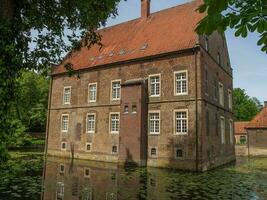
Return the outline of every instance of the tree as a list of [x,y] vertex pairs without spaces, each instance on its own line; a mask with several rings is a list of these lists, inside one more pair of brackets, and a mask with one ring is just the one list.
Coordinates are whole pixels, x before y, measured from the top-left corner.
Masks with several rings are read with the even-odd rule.
[[239,88],[235,88],[233,92],[234,110],[234,116],[237,121],[249,121],[256,115],[257,115],[262,108],[262,106],[260,102],[257,98],[253,97],[254,98],[249,97],[245,92],[245,90]]
[[[64,54],[72,49],[78,49],[83,45],[89,47],[94,44],[100,44],[101,37],[95,30],[101,26],[104,26],[107,18],[111,16],[117,16],[116,6],[120,0],[57,0],[22,0],[18,1],[14,0],[0,0],[0,95],[0,163],[7,159],[7,146],[11,135],[15,133],[16,129],[12,124],[13,115],[12,110],[16,104],[18,80],[22,72],[26,69],[41,71],[46,71],[51,63],[60,63]],[[71,65],[66,65],[70,72]]]
[[247,37],[248,32],[256,32],[260,34],[260,38],[257,44],[262,47],[262,51],[267,52],[267,0],[204,0],[204,2],[198,9],[199,12],[202,13],[206,12],[207,14],[204,19],[200,21],[196,29],[197,33],[202,34],[210,35],[212,32],[217,30],[219,33],[223,33],[228,27],[235,29],[235,36]]
[[30,132],[39,131],[44,132],[46,125],[46,115],[48,103],[49,78],[48,78],[37,73],[33,71],[24,71],[18,81],[18,87],[15,110],[18,118],[26,128],[26,130]]

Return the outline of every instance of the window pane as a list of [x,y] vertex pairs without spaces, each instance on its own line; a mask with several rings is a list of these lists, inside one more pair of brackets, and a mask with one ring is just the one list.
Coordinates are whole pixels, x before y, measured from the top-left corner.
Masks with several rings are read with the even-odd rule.
[[68,129],[68,116],[64,115],[63,117],[62,115],[62,131],[67,131]]
[[63,101],[64,104],[69,104],[70,103],[71,89],[72,88],[64,88]]
[[111,114],[110,121],[111,119],[110,124],[110,131],[115,133],[119,132],[119,114]]
[[176,94],[183,94],[187,93],[187,73],[185,72],[181,72],[183,73],[177,73],[175,76],[176,80],[175,84],[176,82]]
[[160,132],[160,114],[158,113],[149,113],[149,125],[150,131],[149,129],[150,134],[159,134]]
[[93,84],[89,86],[89,101],[96,101],[97,93],[97,88],[96,84]]
[[91,132],[91,133],[95,131],[95,115],[88,115],[87,118],[87,132]]
[[187,133],[187,112],[183,111],[185,112],[177,112],[175,113],[176,129],[176,133]]
[[120,99],[120,90],[121,86],[119,81],[115,81],[117,82],[113,82],[112,85],[112,99],[116,99],[114,100]]
[[150,78],[150,95],[153,96],[159,96],[160,94],[160,76],[153,76],[151,77]]

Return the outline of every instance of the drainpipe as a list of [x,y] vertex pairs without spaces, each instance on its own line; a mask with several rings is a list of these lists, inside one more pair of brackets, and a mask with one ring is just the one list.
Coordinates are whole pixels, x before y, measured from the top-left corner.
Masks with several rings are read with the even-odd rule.
[[199,141],[198,122],[198,76],[198,71],[197,62],[198,48],[201,46],[198,44],[196,44],[193,50],[194,51],[195,67],[195,127],[196,137],[195,141],[196,147],[195,151],[196,157],[196,171],[199,171]]

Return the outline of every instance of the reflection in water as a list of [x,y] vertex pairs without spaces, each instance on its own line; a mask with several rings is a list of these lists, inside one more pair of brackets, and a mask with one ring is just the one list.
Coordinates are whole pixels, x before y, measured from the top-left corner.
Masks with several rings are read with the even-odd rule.
[[113,164],[95,162],[81,161],[77,160],[73,161],[56,158],[48,158],[45,167],[43,184],[44,188],[42,199],[47,200],[66,200],[71,199],[76,200],[141,200],[146,199],[153,200],[200,199],[198,200],[209,199],[232,199],[234,200],[267,199],[267,172],[263,170],[256,170],[243,162],[241,166],[230,166],[204,173],[199,174],[193,173],[185,173],[172,170],[168,170],[147,168],[138,168],[129,170],[125,169],[117,168],[117,165]]

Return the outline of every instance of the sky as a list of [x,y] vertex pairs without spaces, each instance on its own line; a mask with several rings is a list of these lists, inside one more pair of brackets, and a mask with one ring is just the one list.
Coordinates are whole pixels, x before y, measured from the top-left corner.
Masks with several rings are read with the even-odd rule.
[[[238,87],[246,90],[246,92],[249,96],[258,98],[262,103],[267,100],[267,54],[261,51],[259,46],[257,46],[258,36],[255,34],[251,34],[246,38],[235,38],[233,30],[227,30],[226,37],[231,63],[233,69],[234,83],[234,87]],[[140,17],[140,12],[141,0],[128,0],[126,1],[121,1],[118,7],[118,16],[115,18],[109,18],[107,22],[107,26],[110,26],[127,21]],[[181,4],[190,1],[188,0],[151,0],[151,13],[161,10]]]

